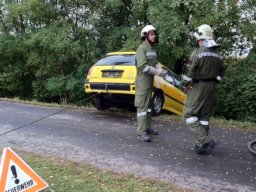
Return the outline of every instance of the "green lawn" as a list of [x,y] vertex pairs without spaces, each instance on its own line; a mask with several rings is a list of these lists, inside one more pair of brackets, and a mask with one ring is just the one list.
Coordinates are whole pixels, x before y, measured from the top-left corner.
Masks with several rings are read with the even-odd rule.
[[[193,190],[181,188],[164,182],[150,179],[144,179],[133,175],[121,174],[115,173],[110,171],[102,170],[85,163],[79,163],[66,160],[55,157],[43,156],[33,154],[25,152],[22,150],[13,149],[39,176],[45,180],[54,192],[122,192],[188,192],[192,192]],[[51,191],[48,189],[43,190],[46,192]],[[1,147],[0,152],[2,155],[2,149]]]

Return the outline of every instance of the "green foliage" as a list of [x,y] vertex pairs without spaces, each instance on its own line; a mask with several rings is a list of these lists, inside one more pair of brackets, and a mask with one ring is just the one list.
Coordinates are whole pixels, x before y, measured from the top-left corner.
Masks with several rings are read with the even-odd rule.
[[66,90],[70,93],[69,97],[70,95],[70,101],[76,104],[81,104],[81,102],[80,101],[85,99],[84,90],[84,79],[82,78],[78,79],[76,78],[72,78],[68,80],[66,86]]
[[[75,103],[84,98],[85,94],[83,84],[87,69],[97,60],[107,52],[122,50],[136,50],[141,41],[140,31],[147,23],[156,26],[159,36],[159,43],[156,47],[158,54],[158,60],[172,69],[177,73],[182,73],[183,67],[195,44],[195,40],[192,35],[195,28],[204,23],[210,24],[214,28],[217,40],[221,45],[221,52],[227,55],[235,50],[241,54],[249,45],[255,46],[256,29],[255,24],[256,16],[255,11],[256,1],[252,0],[240,1],[239,7],[234,1],[190,0],[162,0],[158,1],[148,0],[139,1],[135,0],[101,0],[93,1],[79,0],[53,1],[31,0],[17,1],[7,0],[0,3],[0,96],[17,97],[47,101],[70,101]],[[220,111],[220,103],[216,114],[230,118],[244,118],[243,114],[238,112],[247,110],[249,114],[256,108],[253,103],[255,87],[247,82],[255,81],[253,74],[254,65],[250,65],[251,71],[241,69],[239,73],[235,71],[243,64],[232,62],[227,65],[227,74],[220,90],[222,98],[219,103],[225,100],[225,108]],[[240,98],[242,94],[247,100],[240,104],[236,104],[235,98]],[[230,87],[237,87],[237,80],[242,84],[235,92]],[[242,75],[242,80],[232,79],[234,75],[238,77]],[[245,78],[243,73],[250,74]],[[246,59],[245,63],[250,62]],[[233,112],[228,114],[229,110]]]
[[47,80],[46,87],[47,91],[52,95],[50,96],[61,96],[62,91],[63,92],[65,92],[66,78],[64,77],[52,77]]
[[236,119],[243,120],[252,121],[256,122],[256,94],[255,96],[256,90],[256,75],[255,77],[256,71],[256,54],[255,49],[247,59],[242,60],[236,63],[231,63],[227,69],[225,78],[223,82],[220,86],[218,92],[218,101],[216,109],[216,115],[224,117],[228,119]]
[[19,37],[15,38],[9,35],[4,34],[0,40],[0,59],[1,57],[0,64],[0,96],[7,96],[12,97],[18,95],[22,98],[26,97],[30,97],[31,91],[31,70],[22,64],[26,61],[26,48],[23,43],[23,38]]
[[244,34],[244,40],[243,44],[245,44],[245,46],[250,47],[249,41],[251,43],[251,47],[252,45],[255,49],[256,43],[256,21],[255,23],[256,17],[256,13],[255,15],[256,9],[255,10],[256,4],[256,2],[253,0],[245,0],[247,1],[243,1],[241,7],[241,21],[239,24],[239,29],[240,29],[242,34]]
[[[222,46],[222,51],[228,53],[233,50],[234,42],[236,41],[240,31],[240,26],[236,23],[239,18],[239,13],[240,9],[231,1],[226,1],[198,0],[194,1],[182,0],[174,1],[170,0],[160,1],[146,0],[148,1],[133,1],[132,13],[131,16],[130,21],[132,21],[131,29],[128,33],[134,35],[128,35],[126,42],[124,45],[133,48],[137,45],[138,47],[140,30],[147,24],[151,24],[156,27],[159,35],[159,43],[157,47],[159,61],[165,64],[176,72],[181,74],[184,63],[189,56],[193,46],[194,46],[196,41],[192,36],[193,31],[200,25],[206,23],[211,25],[215,29],[218,40]],[[243,49],[243,46],[239,48]]]
[[[35,80],[32,82],[33,94],[33,98],[34,98],[38,101],[49,101],[50,99],[50,94],[47,90],[46,86],[47,82],[48,81],[44,80],[38,79],[40,80]],[[51,101],[55,101],[54,98],[51,98]]]

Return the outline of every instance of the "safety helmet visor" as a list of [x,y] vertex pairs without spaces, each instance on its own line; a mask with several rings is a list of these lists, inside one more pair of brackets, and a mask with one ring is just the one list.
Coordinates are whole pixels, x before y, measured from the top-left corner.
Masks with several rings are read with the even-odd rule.
[[215,47],[219,47],[219,43],[218,45],[213,39],[204,39],[204,47],[209,47],[207,48]]

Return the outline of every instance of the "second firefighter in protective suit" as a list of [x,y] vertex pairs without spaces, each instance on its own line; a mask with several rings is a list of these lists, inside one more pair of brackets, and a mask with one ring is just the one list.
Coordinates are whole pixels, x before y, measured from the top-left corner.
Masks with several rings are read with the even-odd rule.
[[151,128],[151,109],[152,103],[151,105],[154,78],[154,74],[155,75],[163,76],[167,74],[167,70],[156,68],[157,60],[156,50],[155,52],[154,46],[157,41],[157,37],[156,28],[151,25],[146,25],[141,32],[141,37],[143,41],[141,45],[138,48],[136,52],[136,61],[137,73],[135,87],[135,105],[137,108],[137,133],[140,139],[145,142],[149,142],[151,140],[150,135],[156,135],[159,133],[155,129]]
[[209,122],[213,112],[213,108],[215,104],[215,92],[217,83],[222,80],[223,76],[223,57],[218,53],[217,48],[220,46],[214,41],[213,34],[213,29],[208,25],[205,24],[198,27],[194,35],[196,37],[199,48],[195,49],[191,55],[191,62],[188,68],[188,73],[183,77],[187,85],[189,91],[188,92],[187,97],[184,108],[184,116],[186,123],[189,127],[191,131],[195,134],[196,140],[196,145],[195,147],[197,154],[209,154],[209,153],[215,145],[215,143],[209,134]]

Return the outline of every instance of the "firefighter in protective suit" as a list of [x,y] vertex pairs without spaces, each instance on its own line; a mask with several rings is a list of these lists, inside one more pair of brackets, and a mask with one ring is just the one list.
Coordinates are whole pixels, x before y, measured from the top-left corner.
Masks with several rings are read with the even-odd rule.
[[208,154],[215,147],[215,143],[209,134],[209,122],[213,112],[213,108],[215,104],[215,92],[217,83],[222,80],[224,71],[223,66],[223,57],[216,51],[219,46],[214,40],[213,35],[213,29],[209,25],[203,24],[197,28],[197,30],[194,34],[197,40],[198,48],[193,51],[190,58],[190,62],[187,74],[183,76],[186,85],[188,90],[187,97],[183,111],[184,117],[186,123],[190,129],[195,135],[196,139],[196,143],[195,148],[197,154]]
[[137,73],[135,87],[135,103],[134,103],[137,108],[137,133],[140,139],[145,142],[150,142],[150,135],[158,135],[158,133],[155,129],[151,128],[151,105],[154,77],[156,75],[163,76],[167,74],[167,70],[156,68],[157,58],[156,52],[154,48],[155,43],[157,43],[157,37],[156,28],[151,25],[146,25],[141,32],[142,44],[138,48],[136,52],[136,61]]

